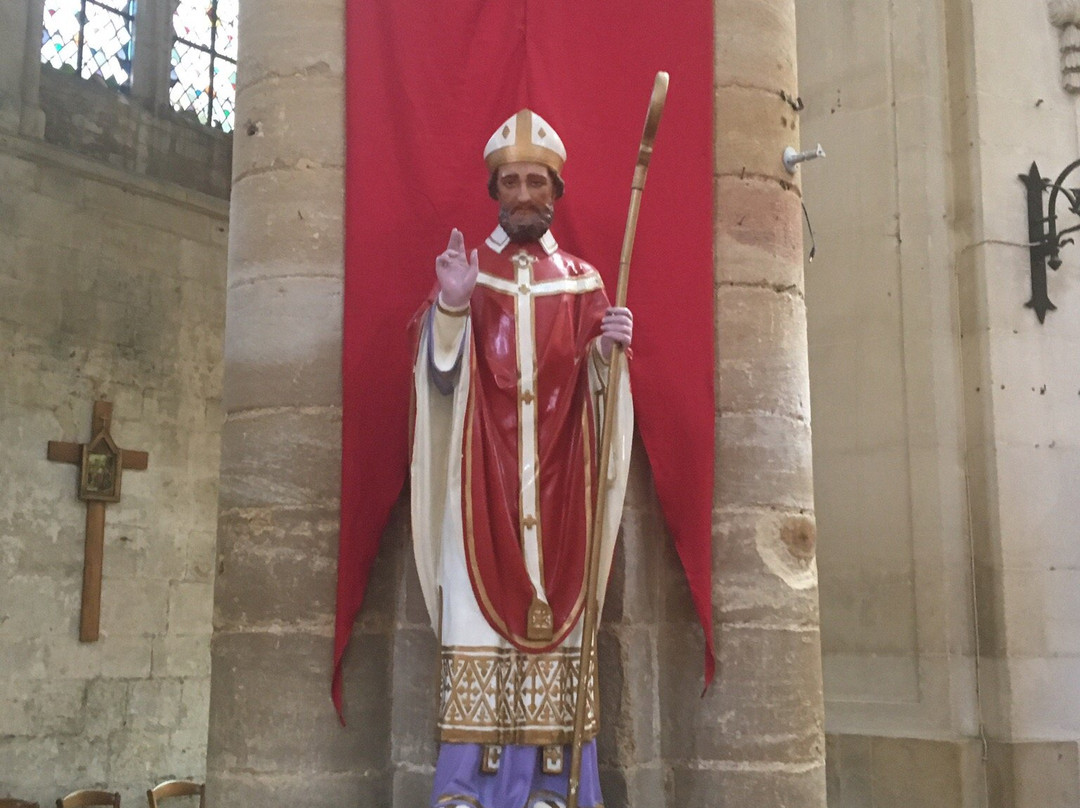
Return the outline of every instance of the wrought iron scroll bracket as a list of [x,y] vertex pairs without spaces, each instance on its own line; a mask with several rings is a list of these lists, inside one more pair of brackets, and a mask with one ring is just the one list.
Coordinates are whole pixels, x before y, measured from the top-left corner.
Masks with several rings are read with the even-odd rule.
[[[1052,183],[1042,176],[1035,162],[1032,163],[1028,173],[1019,175],[1026,188],[1029,232],[1029,247],[1031,286],[1031,299],[1024,305],[1034,310],[1040,323],[1044,322],[1047,311],[1056,311],[1056,306],[1049,300],[1046,267],[1056,271],[1062,264],[1059,253],[1064,246],[1074,242],[1068,235],[1080,230],[1080,224],[1059,230],[1057,224],[1057,203],[1059,195],[1064,195],[1071,213],[1080,218],[1080,188],[1066,188],[1063,184],[1068,176],[1080,166],[1080,158],[1067,166]],[[1043,196],[1049,189],[1049,200],[1044,214]]]

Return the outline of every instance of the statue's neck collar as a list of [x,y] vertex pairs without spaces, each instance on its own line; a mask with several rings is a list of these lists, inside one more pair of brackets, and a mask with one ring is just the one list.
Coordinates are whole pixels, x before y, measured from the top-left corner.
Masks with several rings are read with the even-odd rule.
[[[486,243],[495,253],[500,254],[511,243],[510,238],[500,224],[495,229],[487,239]],[[550,230],[548,229],[538,241],[538,243],[547,255],[551,255],[558,250],[558,245]]]

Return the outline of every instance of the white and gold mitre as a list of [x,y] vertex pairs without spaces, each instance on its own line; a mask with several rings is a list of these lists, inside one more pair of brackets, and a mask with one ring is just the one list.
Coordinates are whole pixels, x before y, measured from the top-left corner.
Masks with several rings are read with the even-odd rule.
[[550,125],[540,116],[528,109],[522,109],[498,128],[488,141],[484,151],[484,159],[489,170],[494,171],[500,166],[513,162],[533,162],[543,164],[559,174],[566,159],[566,152],[562,140]]

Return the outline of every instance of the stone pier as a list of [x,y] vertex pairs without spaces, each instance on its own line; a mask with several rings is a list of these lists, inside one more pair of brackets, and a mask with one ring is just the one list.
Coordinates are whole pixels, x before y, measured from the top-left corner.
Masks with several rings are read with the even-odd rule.
[[342,0],[316,0],[302,4],[273,0],[242,6],[227,306],[225,421],[223,434],[208,771],[208,803],[219,806],[288,805],[326,806],[387,804],[388,730],[386,700],[389,625],[370,607],[368,617],[382,632],[363,644],[365,658],[352,660],[352,676],[365,678],[366,687],[350,682],[349,728],[339,726],[329,696],[336,571],[340,453],[340,359],[343,265],[344,110],[344,5]]
[[715,5],[716,345],[717,434],[714,509],[714,615],[719,665],[717,683],[703,701],[680,699],[662,705],[665,755],[674,773],[673,805],[753,806],[760,805],[824,806],[825,802],[824,742],[807,353],[799,174],[788,174],[780,158],[786,146],[800,148],[794,0],[717,0]]

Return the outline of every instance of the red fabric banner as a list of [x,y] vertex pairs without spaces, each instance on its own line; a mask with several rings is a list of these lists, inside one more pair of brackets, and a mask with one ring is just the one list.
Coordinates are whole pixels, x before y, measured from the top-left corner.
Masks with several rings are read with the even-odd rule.
[[714,444],[712,196],[713,11],[710,0],[685,0],[676,6],[657,0],[592,0],[586,3],[522,0],[433,2],[414,0],[347,0],[347,146],[342,490],[333,699],[342,713],[341,663],[391,507],[402,490],[407,475],[411,357],[407,323],[434,283],[434,257],[444,249],[452,226],[463,230],[467,249],[479,245],[497,223],[497,207],[487,194],[482,149],[496,126],[524,106],[549,121],[567,145],[566,196],[557,203],[552,231],[563,248],[596,265],[613,296],[638,144],[656,71],[669,71],[671,83],[644,194],[631,269],[628,304],[635,314],[634,358],[630,365],[637,418],[665,518],[686,573],[706,641],[706,683],[714,671],[711,623],[711,518]]

